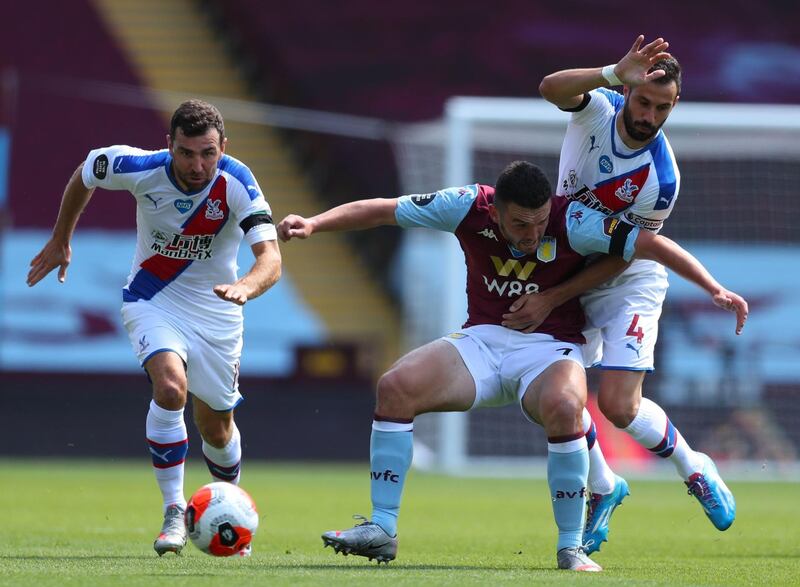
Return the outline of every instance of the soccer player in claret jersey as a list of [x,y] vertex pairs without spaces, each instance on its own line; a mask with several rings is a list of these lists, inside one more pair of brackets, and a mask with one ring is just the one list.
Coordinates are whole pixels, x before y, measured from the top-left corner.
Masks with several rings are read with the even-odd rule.
[[[58,280],[64,282],[71,257],[70,241],[80,215],[96,187],[130,191],[137,203],[137,247],[127,284],[122,291],[122,317],[134,351],[152,383],[153,395],[146,421],[146,437],[156,478],[164,501],[164,522],[153,548],[160,556],[169,551],[179,553],[187,541],[183,517],[186,504],[183,485],[184,461],[189,447],[183,413],[188,391],[192,392],[194,420],[203,439],[202,450],[213,480],[239,483],[242,442],[232,412],[242,398],[238,388],[239,359],[242,347],[242,305],[268,290],[281,276],[281,259],[270,209],[253,174],[244,164],[224,153],[227,141],[222,117],[215,106],[195,99],[182,103],[173,114],[166,149],[152,152],[121,145],[92,150],[67,184],[51,239],[31,262],[27,282],[31,287],[58,266]],[[243,237],[251,247],[256,261],[248,273],[237,279],[236,257]]]
[[[557,193],[625,223],[657,233],[675,205],[680,185],[680,174],[670,145],[661,128],[678,102],[681,88],[681,68],[676,59],[666,52],[668,45],[661,37],[645,45],[643,36],[638,37],[626,55],[616,64],[600,68],[564,70],[546,76],[538,87],[542,96],[571,115],[561,152]],[[725,531],[735,519],[735,500],[707,455],[693,451],[659,405],[641,395],[644,374],[654,369],[654,351],[662,305],[668,285],[664,267],[647,260],[636,260],[619,276],[584,294],[581,299],[588,319],[586,362],[601,367],[599,409],[614,425],[630,434],[637,442],[657,456],[671,460],[715,527]],[[591,452],[589,484],[591,494],[585,540],[588,552],[594,552],[607,537],[609,516],[629,491],[625,482],[608,468],[599,450]],[[556,287],[549,296],[540,296],[527,307],[526,312],[545,314],[564,300]],[[573,282],[573,288],[585,293],[591,286],[588,277],[582,288]],[[608,88],[623,85],[622,95]],[[587,431],[592,426],[590,418],[586,420]]]
[[[583,552],[582,543],[589,458],[582,420],[587,391],[582,356],[584,316],[577,297],[556,308],[534,332],[523,332],[503,326],[509,305],[523,292],[545,291],[581,271],[585,254],[610,253],[628,260],[635,254],[663,261],[713,294],[718,305],[736,311],[741,324],[746,313],[746,302],[724,289],[691,256],[668,239],[609,218],[578,203],[551,196],[551,186],[541,170],[528,162],[513,162],[501,173],[495,188],[479,184],[446,189],[430,194],[350,202],[308,219],[291,214],[277,225],[280,239],[307,238],[316,232],[362,229],[383,225],[431,228],[455,233],[464,251],[467,268],[468,320],[462,329],[414,350],[399,360],[379,379],[370,447],[372,518],[348,530],[324,532],[323,542],[342,552],[387,562],[395,558],[397,549],[397,521],[402,491],[411,462],[413,419],[419,414],[435,411],[464,411],[479,407],[519,403],[525,417],[544,426],[548,439],[548,485],[558,533],[556,552],[558,568],[579,571],[602,570]],[[616,264],[616,259],[609,257],[594,264]]]

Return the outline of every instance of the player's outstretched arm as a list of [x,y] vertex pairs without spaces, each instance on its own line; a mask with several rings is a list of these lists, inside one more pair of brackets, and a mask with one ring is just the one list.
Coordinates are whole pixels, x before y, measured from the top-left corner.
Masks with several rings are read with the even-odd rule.
[[65,189],[57,219],[51,237],[40,252],[31,260],[29,272],[26,279],[27,286],[32,286],[36,284],[55,268],[59,266],[58,279],[62,283],[66,280],[67,268],[71,260],[71,251],[70,242],[80,215],[88,203],[94,190],[86,187],[83,183],[81,176],[83,165],[82,163],[72,175]]
[[305,239],[317,232],[360,230],[385,225],[396,225],[395,211],[397,206],[397,198],[375,198],[350,202],[336,207],[310,218],[292,214],[288,215],[277,225],[278,237],[285,242],[295,238]]
[[605,282],[622,272],[629,264],[620,257],[607,255],[582,270],[577,274],[563,283],[539,293],[525,294],[516,299],[511,305],[508,313],[502,315],[503,320],[502,325],[526,333],[534,332],[554,309],[568,301]]
[[255,257],[255,263],[248,273],[244,275],[233,284],[222,284],[214,286],[213,290],[216,295],[222,299],[240,305],[261,295],[269,289],[280,279],[282,263],[280,251],[276,240],[254,243],[251,248]]
[[649,69],[658,61],[669,56],[666,50],[670,45],[661,37],[643,46],[644,36],[639,35],[628,52],[618,63],[603,67],[564,70],[553,73],[543,78],[539,86],[539,93],[548,101],[563,109],[574,108],[581,104],[583,94],[600,87],[608,87],[620,85],[637,86],[663,76],[664,72],[660,69],[648,74]]
[[654,260],[671,269],[686,279],[693,282],[710,294],[715,305],[735,313],[737,317],[736,335],[741,333],[747,318],[749,310],[746,300],[737,294],[724,288],[696,258],[669,238],[646,231],[640,231],[635,244],[635,256]]

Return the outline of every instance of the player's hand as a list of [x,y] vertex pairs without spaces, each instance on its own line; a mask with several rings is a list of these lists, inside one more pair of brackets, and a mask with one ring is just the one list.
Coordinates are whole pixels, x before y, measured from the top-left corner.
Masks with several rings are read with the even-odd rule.
[[249,298],[247,289],[244,285],[238,284],[222,284],[214,286],[213,290],[216,295],[223,300],[231,302],[241,306],[247,302]]
[[298,215],[290,214],[283,219],[277,226],[277,232],[280,239],[285,242],[295,238],[305,239],[311,236],[313,232],[313,224],[307,219]]
[[737,294],[728,290],[723,289],[712,297],[714,304],[721,308],[735,313],[737,321],[736,330],[736,334],[740,335],[748,316],[749,310],[747,301]]
[[526,333],[530,333],[536,330],[549,315],[553,309],[553,305],[548,296],[541,294],[525,294],[516,299],[509,308],[509,312],[502,315],[503,320],[501,324],[506,327]]
[[55,268],[59,266],[58,277],[58,281],[62,283],[66,280],[67,268],[71,260],[71,248],[68,242],[57,241],[51,238],[37,255],[30,261],[30,269],[26,279],[27,286],[32,286],[40,281]]
[[666,51],[670,44],[660,37],[645,45],[641,46],[644,41],[644,35],[639,35],[628,52],[616,65],[614,72],[623,84],[630,86],[637,86],[665,76],[664,70],[658,70],[648,73],[649,69],[658,61],[672,56]]

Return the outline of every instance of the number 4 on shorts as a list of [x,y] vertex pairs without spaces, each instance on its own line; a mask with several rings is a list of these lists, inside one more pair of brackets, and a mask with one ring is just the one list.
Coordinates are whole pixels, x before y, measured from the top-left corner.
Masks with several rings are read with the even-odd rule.
[[636,328],[639,320],[639,314],[634,314],[632,321],[626,333],[629,336],[635,336],[638,344],[641,344],[644,337],[644,333],[641,327]]

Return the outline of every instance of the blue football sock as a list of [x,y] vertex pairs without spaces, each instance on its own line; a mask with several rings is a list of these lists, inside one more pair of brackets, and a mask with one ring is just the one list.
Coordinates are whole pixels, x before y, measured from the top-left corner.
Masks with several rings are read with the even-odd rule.
[[372,506],[373,504],[372,521],[380,526],[391,536],[395,536],[397,532],[397,521],[402,492],[407,473],[410,467],[413,453],[413,432],[409,430],[388,432],[372,429],[370,451],[371,470],[370,477]]
[[586,486],[589,467],[589,456],[585,438],[562,443],[550,441],[548,445],[548,482],[550,489],[554,514],[559,533],[557,550],[569,547],[581,546],[585,519]]

